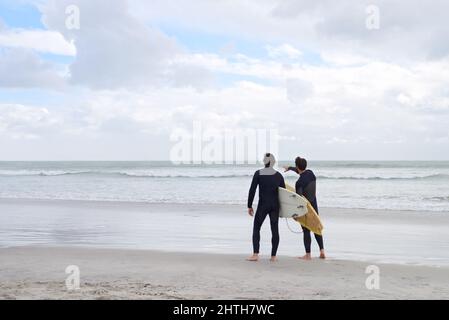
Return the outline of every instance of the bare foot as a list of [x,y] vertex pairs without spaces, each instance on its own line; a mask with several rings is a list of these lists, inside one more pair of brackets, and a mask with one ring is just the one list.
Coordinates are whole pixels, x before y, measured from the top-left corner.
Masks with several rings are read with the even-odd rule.
[[276,262],[277,260],[276,256],[272,256],[270,259],[270,262]]
[[326,256],[324,250],[321,250],[320,253],[320,257],[318,258],[322,259],[326,259]]
[[299,259],[306,260],[311,260],[312,258],[311,259],[311,255],[312,254],[308,253],[302,257],[299,257]]
[[247,261],[256,262],[260,259],[259,258],[258,254],[254,254],[248,258],[247,257]]

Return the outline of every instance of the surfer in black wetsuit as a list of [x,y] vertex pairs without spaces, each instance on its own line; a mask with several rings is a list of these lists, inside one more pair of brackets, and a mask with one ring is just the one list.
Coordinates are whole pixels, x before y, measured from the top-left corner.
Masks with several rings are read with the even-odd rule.
[[271,260],[272,262],[276,261],[276,256],[279,243],[279,232],[278,228],[279,216],[279,209],[278,188],[281,187],[285,188],[285,184],[283,176],[277,171],[273,167],[276,161],[274,156],[268,152],[264,158],[265,168],[262,169],[255,172],[249,192],[248,201],[248,213],[250,216],[254,216],[254,211],[252,207],[257,187],[259,187],[259,200],[258,205],[254,219],[253,234],[253,255],[247,261],[258,261],[259,256],[260,238],[260,230],[263,223],[267,216],[269,214],[272,236],[272,243]]
[[[298,156],[295,161],[296,167],[285,167],[285,172],[289,171],[293,171],[299,174],[300,176],[296,183],[296,193],[305,197],[311,204],[317,213],[318,215],[318,208],[316,196],[316,176],[312,171],[307,169],[307,160]],[[309,260],[311,259],[311,237],[310,230],[302,226],[303,232],[303,237],[306,254],[302,259]],[[326,258],[324,250],[323,236],[315,234],[315,238],[319,246],[320,250],[320,258],[324,259]]]

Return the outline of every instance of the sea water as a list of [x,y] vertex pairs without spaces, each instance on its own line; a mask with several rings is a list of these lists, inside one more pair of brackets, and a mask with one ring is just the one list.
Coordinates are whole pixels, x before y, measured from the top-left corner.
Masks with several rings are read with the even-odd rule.
[[[249,187],[253,174],[260,167],[255,165],[175,165],[169,162],[0,162],[0,198],[28,199],[89,200],[164,203],[215,204],[238,204],[245,205]],[[309,166],[317,176],[317,196],[320,207],[345,208],[357,208],[391,210],[430,211],[449,211],[449,162],[390,162],[368,161],[361,162],[349,161],[311,161]],[[293,186],[298,177],[294,172],[284,174],[287,182]],[[280,163],[280,165],[291,165],[291,163]]]

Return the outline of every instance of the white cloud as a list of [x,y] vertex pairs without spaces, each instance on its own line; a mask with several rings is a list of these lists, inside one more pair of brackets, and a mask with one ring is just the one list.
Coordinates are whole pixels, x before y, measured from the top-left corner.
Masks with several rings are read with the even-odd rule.
[[[175,66],[170,62],[181,50],[175,41],[156,29],[146,25],[129,14],[126,0],[116,0],[112,6],[109,1],[71,0],[49,0],[41,8],[43,15],[43,20],[47,27],[63,34],[68,41],[74,41],[77,51],[76,60],[70,65],[71,75],[71,81],[75,84],[80,84],[96,89],[109,89],[172,85],[200,85],[206,83],[210,77],[202,68],[195,70],[188,66]],[[69,4],[78,6],[80,10],[80,30],[68,30],[65,25],[65,9]],[[185,81],[192,77],[193,81]]]
[[[147,82],[160,75],[163,71],[158,65],[159,60],[165,60],[165,51],[171,46],[170,41],[157,31],[148,29],[134,20],[126,12],[125,1],[118,1],[112,5],[107,1],[53,1],[49,0],[41,8],[43,15],[43,20],[47,27],[63,34],[68,41],[74,41],[78,53],[75,62],[70,66],[73,84],[84,84],[96,88],[119,87],[125,85],[137,85]],[[75,5],[80,8],[80,30],[70,30],[66,28],[66,21],[67,17],[65,10],[68,5]]]
[[65,82],[63,71],[57,69],[55,65],[51,63],[43,61],[34,51],[25,49],[13,48],[15,49],[0,49],[0,87],[13,88],[29,88],[33,87],[48,88],[59,88],[63,86]]
[[25,30],[19,29],[2,31],[0,27],[0,46],[18,48],[32,49],[41,52],[59,55],[72,56],[76,56],[76,49],[73,43],[67,42],[60,33],[52,31],[40,30]]
[[374,60],[362,55],[349,52],[342,52],[334,50],[328,51],[323,51],[319,54],[325,63],[334,65],[335,66],[349,66],[362,65],[370,62]]
[[27,106],[16,104],[0,104],[0,131],[3,136],[8,136],[14,139],[38,139],[42,130],[48,130],[48,128],[58,125],[59,120],[49,113],[48,109],[41,107]]
[[296,104],[300,104],[313,94],[314,88],[312,84],[310,82],[299,79],[287,79],[286,89],[287,91],[287,97],[289,101]]
[[[444,40],[449,37],[447,13],[449,9],[449,2],[440,0],[424,1],[418,0],[405,1],[399,0],[365,0],[361,1],[345,0],[340,1],[322,0],[318,1],[298,0],[241,0],[221,1],[195,0],[184,2],[173,0],[146,2],[148,1],[130,0],[133,14],[152,23],[172,24],[180,28],[202,32],[206,30],[210,33],[214,33],[244,40],[256,40],[271,43],[284,43],[318,52],[338,52],[338,55],[355,55],[400,63],[418,60],[438,59],[449,55],[449,42]],[[377,5],[380,10],[380,30],[370,30],[366,28],[366,20],[368,16],[366,9],[368,5]]]
[[64,65],[60,65],[47,60],[42,59],[40,53],[48,53],[57,55],[72,56],[76,55],[76,50],[73,44],[67,42],[61,34],[53,31],[39,30],[10,29],[0,21],[0,87],[7,88],[30,88],[35,87],[49,89],[58,89],[63,86],[68,75],[67,69]]
[[[82,101],[76,103],[78,114],[69,115],[66,110],[48,109],[49,115],[37,113],[43,117],[58,119],[59,126],[54,126],[52,121],[41,121],[49,126],[33,126],[33,117],[26,117],[30,122],[22,122],[20,134],[24,139],[27,135],[41,136],[49,132],[63,141],[71,141],[73,149],[68,154],[86,154],[86,141],[97,141],[98,157],[106,147],[104,142],[115,138],[115,150],[128,150],[137,157],[144,154],[143,142],[159,158],[168,158],[169,134],[177,128],[192,129],[193,121],[201,121],[204,127],[218,130],[256,128],[278,128],[281,136],[291,138],[281,141],[281,157],[288,158],[300,152],[312,158],[377,158],[378,153],[387,152],[385,158],[397,158],[414,155],[412,146],[421,145],[420,151],[428,150],[438,141],[444,145],[448,135],[446,127],[449,120],[449,109],[444,109],[437,120],[424,109],[423,101],[436,94],[439,89],[429,86],[424,95],[414,99],[410,93],[415,88],[420,87],[419,77],[425,78],[427,74],[420,74],[415,77],[404,77],[405,72],[400,70],[393,71],[384,66],[393,79],[403,79],[403,86],[397,86],[397,91],[416,100],[414,109],[397,101],[398,94],[389,93],[390,84],[373,86],[379,83],[379,78],[369,78],[359,82],[351,82],[349,69],[338,72],[331,70],[310,70],[306,72],[312,82],[304,83],[297,79],[290,79],[294,91],[298,85],[305,88],[293,102],[285,87],[262,85],[246,81],[239,82],[225,88],[210,88],[200,91],[193,88],[149,88],[139,91],[119,90],[89,91]],[[372,69],[357,69],[358,74],[372,74],[376,76],[383,73],[373,73],[379,66],[372,66]],[[9,116],[2,122],[3,126],[14,119]],[[441,92],[438,98],[444,106],[444,96]],[[108,150],[106,154],[111,155],[114,151]]]
[[302,54],[301,51],[289,44],[284,44],[280,46],[267,46],[266,48],[268,52],[268,55],[272,58],[283,58],[285,57],[291,59],[296,59],[300,58]]

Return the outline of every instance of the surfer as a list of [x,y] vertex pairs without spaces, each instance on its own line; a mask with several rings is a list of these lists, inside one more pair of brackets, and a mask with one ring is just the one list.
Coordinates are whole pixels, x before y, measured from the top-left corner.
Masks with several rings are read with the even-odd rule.
[[[265,168],[256,171],[253,177],[248,197],[248,213],[252,218],[254,215],[253,235],[252,239],[253,243],[253,255],[246,260],[251,261],[258,261],[259,257],[260,237],[260,229],[268,214],[269,215],[272,235],[272,243],[271,260],[272,262],[276,261],[277,250],[279,245],[279,230],[278,226],[279,218],[279,210],[278,187],[286,188],[283,176],[273,168],[276,161],[274,155],[267,153],[264,157],[263,163],[264,161]],[[257,187],[259,187],[259,200],[257,209],[255,215],[252,207]]]
[[[316,196],[316,177],[312,170],[307,169],[307,160],[298,156],[295,160],[296,167],[284,167],[286,173],[288,171],[293,171],[300,175],[300,176],[296,183],[296,193],[305,197],[311,204],[317,213],[318,215],[318,208]],[[302,227],[303,231],[303,238],[306,254],[301,259],[307,260],[311,260],[311,233],[309,229]],[[322,235],[314,234],[320,249],[320,258],[325,259],[324,243]]]

